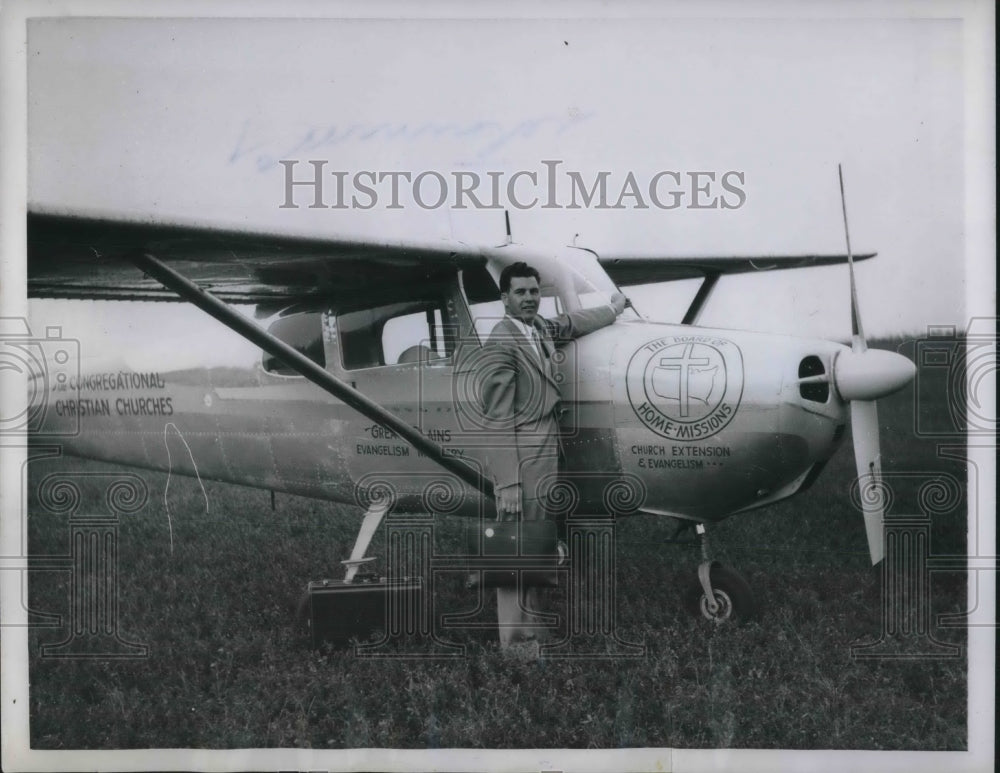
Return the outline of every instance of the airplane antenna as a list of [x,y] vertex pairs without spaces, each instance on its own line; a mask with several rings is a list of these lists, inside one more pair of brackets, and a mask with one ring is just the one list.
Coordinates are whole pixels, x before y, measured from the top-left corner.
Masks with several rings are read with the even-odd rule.
[[838,163],[838,175],[839,181],[848,260],[850,281],[851,299],[852,333],[856,341],[861,343],[861,351],[866,350],[866,342],[860,317],[854,270],[854,264],[849,234],[848,221],[846,209],[846,201],[842,171],[842,165]]
[[510,223],[509,210],[505,209],[506,240],[504,245],[510,245],[512,242],[511,226]]

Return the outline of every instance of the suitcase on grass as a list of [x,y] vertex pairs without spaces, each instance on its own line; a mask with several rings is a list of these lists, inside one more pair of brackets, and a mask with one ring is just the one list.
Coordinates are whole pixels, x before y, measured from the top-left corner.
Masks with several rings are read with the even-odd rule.
[[341,647],[355,640],[362,642],[382,640],[429,633],[430,615],[425,606],[424,588],[420,578],[406,578],[395,580],[373,577],[360,577],[349,583],[339,580],[323,580],[308,582],[305,613],[313,646],[318,647],[325,642]]

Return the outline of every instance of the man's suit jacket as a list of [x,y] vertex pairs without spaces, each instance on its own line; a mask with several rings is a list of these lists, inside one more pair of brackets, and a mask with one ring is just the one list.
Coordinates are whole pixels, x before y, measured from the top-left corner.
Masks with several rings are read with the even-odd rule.
[[488,462],[495,484],[499,488],[520,483],[519,449],[545,445],[559,429],[553,415],[560,398],[560,387],[550,360],[557,346],[613,323],[617,316],[610,305],[567,313],[551,320],[536,316],[533,325],[539,337],[545,358],[540,360],[535,346],[511,318],[506,317],[496,324],[486,344],[484,364],[486,372],[481,383],[484,412],[491,428],[502,430],[503,435],[489,451]]

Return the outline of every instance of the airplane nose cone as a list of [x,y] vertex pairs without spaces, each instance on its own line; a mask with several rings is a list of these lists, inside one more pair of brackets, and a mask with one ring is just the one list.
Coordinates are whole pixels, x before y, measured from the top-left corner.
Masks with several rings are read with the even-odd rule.
[[834,367],[834,378],[836,387],[843,400],[874,400],[897,391],[910,382],[915,376],[915,366],[908,358],[891,351],[869,349],[862,353],[844,351],[837,357]]

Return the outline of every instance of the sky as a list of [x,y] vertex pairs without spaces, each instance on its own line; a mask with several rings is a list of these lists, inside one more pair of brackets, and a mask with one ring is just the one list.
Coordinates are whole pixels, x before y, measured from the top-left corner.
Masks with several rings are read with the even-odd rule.
[[[588,184],[606,171],[612,203],[631,172],[643,192],[658,172],[675,172],[659,183],[681,193],[681,207],[664,209],[626,197],[623,208],[510,208],[514,240],[527,245],[577,244],[610,255],[771,254],[846,251],[836,166],[843,163],[852,248],[880,254],[857,269],[863,323],[869,335],[920,334],[930,325],[966,325],[965,119],[962,21],[945,19],[837,19],[311,20],[63,19],[34,20],[28,27],[28,203],[36,208],[384,240],[458,239],[475,244],[499,244],[504,235],[502,210],[418,206],[404,183],[399,208],[392,210],[385,184],[373,208],[311,208],[308,190],[294,190],[295,208],[284,208],[286,170],[277,161],[292,159],[297,180],[308,176],[310,159],[325,161],[324,172],[392,172],[485,173],[546,172],[545,162],[559,162],[559,204],[569,201],[570,171]],[[699,323],[844,340],[850,332],[847,267],[724,278]],[[128,339],[154,360],[177,348],[155,336],[167,326],[237,358],[248,351],[193,310],[115,304],[31,302],[31,317],[86,335],[108,331]],[[685,283],[629,290],[637,309],[652,319],[678,322],[695,288]],[[716,179],[700,202],[719,197],[737,207],[693,209],[692,172],[712,172]],[[725,173],[740,191],[738,196],[720,187]],[[433,202],[436,188],[428,184],[422,197]],[[514,194],[531,199],[526,184]]]

